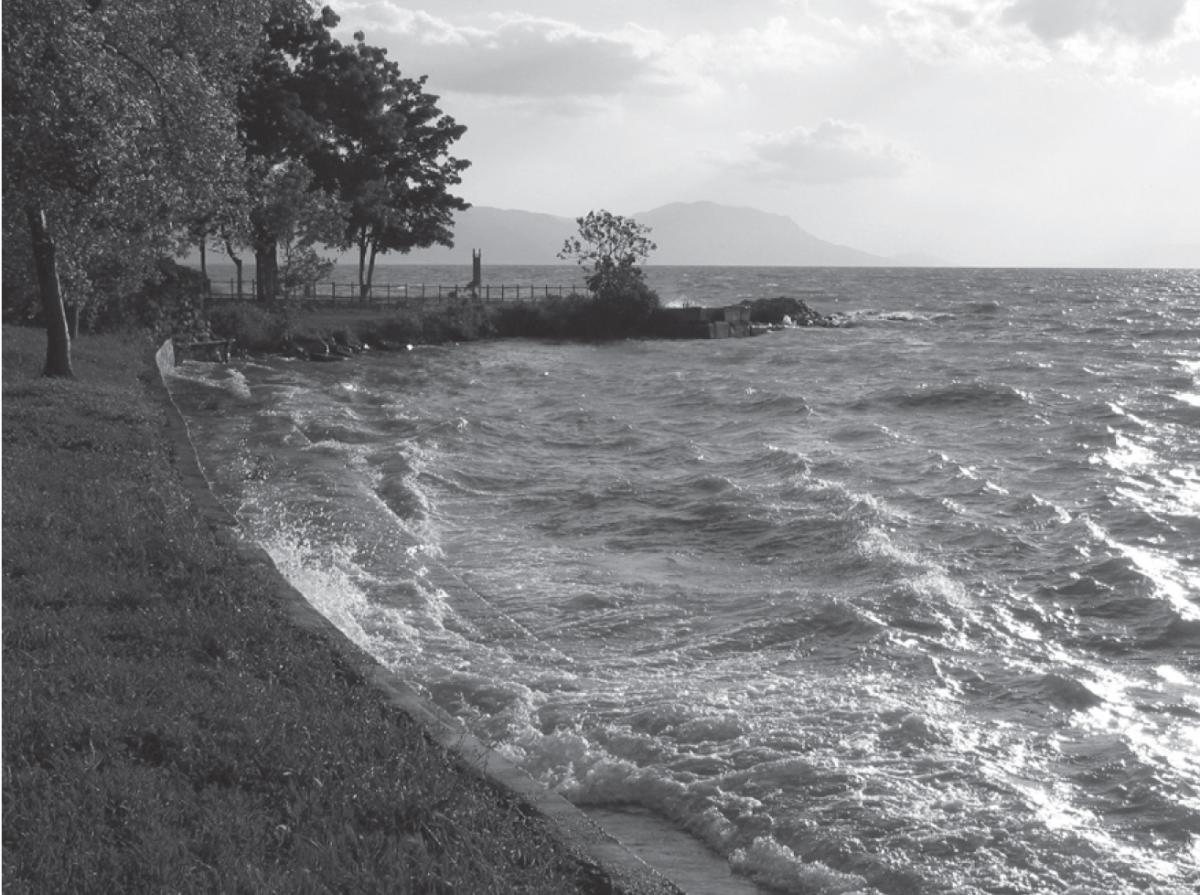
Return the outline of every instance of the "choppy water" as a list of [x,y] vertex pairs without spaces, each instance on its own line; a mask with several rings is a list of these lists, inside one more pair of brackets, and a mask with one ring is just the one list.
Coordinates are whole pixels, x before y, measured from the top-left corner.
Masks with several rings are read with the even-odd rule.
[[546,784],[582,806],[637,805],[694,834],[755,881],[790,893],[1192,893],[1200,883],[1200,272],[859,270],[651,268],[663,296],[709,304],[754,295],[798,294],[820,310],[848,313],[854,325],[718,342],[633,342],[600,346],[511,341],[430,348],[330,365],[271,360],[220,367],[186,363],[172,384],[215,490],[284,573],[350,636]]

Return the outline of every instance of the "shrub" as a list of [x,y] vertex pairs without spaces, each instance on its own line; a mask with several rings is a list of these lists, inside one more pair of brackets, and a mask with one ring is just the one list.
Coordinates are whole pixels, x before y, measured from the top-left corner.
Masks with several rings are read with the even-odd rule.
[[239,347],[245,350],[260,352],[270,352],[282,350],[288,336],[289,322],[285,312],[274,308],[268,308],[256,303],[227,303],[209,309],[208,320],[213,336],[234,339]]
[[646,285],[640,265],[657,246],[649,238],[650,229],[634,220],[602,210],[577,219],[579,234],[565,241],[557,257],[576,260],[586,273],[586,283],[593,296],[592,304],[579,307],[575,316],[576,338],[605,339],[648,334],[650,317],[660,304],[657,294]]

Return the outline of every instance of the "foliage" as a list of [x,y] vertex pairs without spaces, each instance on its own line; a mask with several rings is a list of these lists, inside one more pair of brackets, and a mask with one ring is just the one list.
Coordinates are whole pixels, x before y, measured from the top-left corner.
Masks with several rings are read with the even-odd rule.
[[[253,246],[259,271],[272,269],[275,245],[299,234],[299,251],[318,243],[360,248],[360,286],[368,290],[377,253],[450,242],[452,214],[467,204],[448,192],[469,163],[450,157],[449,148],[466,130],[437,108],[437,97],[423,93],[425,78],[405,78],[383,49],[367,45],[360,31],[351,46],[334,39],[331,30],[339,20],[328,6],[318,13],[293,0],[276,1],[259,45],[252,72],[239,97],[242,139],[250,155],[269,171],[284,165],[301,165],[314,174],[305,191],[339,210],[336,226],[310,227],[302,233],[276,225],[282,203],[276,201],[276,214],[262,214],[263,198],[257,201],[241,243]],[[300,192],[282,194],[296,209],[283,217],[304,220],[311,215]],[[260,295],[274,296],[279,282],[260,282]]]
[[609,338],[643,333],[651,314],[660,304],[658,296],[647,286],[640,266],[657,247],[649,237],[650,229],[632,219],[601,210],[577,219],[578,233],[565,241],[557,257],[567,260],[574,260],[583,268],[587,285],[595,299],[596,306],[591,312],[588,331],[593,338]]
[[490,788],[382,698],[332,642],[291,623],[276,573],[198,517],[173,461],[177,448],[165,439],[165,403],[140,380],[154,376],[142,344],[106,335],[81,340],[76,351],[84,381],[74,386],[37,378],[37,333],[10,327],[4,331],[3,628],[3,871],[5,892],[228,892],[567,893],[584,891],[579,866],[545,823],[512,796]]
[[[242,65],[264,14],[264,0],[249,0],[234,7],[219,0],[163,0],[154,4],[41,0],[5,0],[3,22],[3,189],[5,206],[26,211],[29,225],[22,227],[15,216],[5,214],[4,253],[38,231],[34,223],[44,215],[48,228],[39,250],[57,263],[56,277],[68,301],[82,306],[99,301],[93,282],[103,274],[115,290],[137,289],[160,256],[176,247],[184,222],[200,208],[215,206],[240,183],[240,158],[232,102]],[[43,290],[43,301],[57,302],[59,297]],[[123,279],[111,284],[115,271]]]
[[259,174],[250,188],[250,195],[256,204],[250,211],[250,222],[257,237],[274,250],[281,248],[284,262],[277,275],[276,286],[286,297],[326,277],[335,263],[319,255],[313,246],[332,242],[339,237],[343,224],[342,207],[336,198],[318,189],[311,171],[303,161],[285,160],[268,167],[261,159],[248,167]]
[[169,258],[160,258],[151,276],[134,292],[116,291],[108,301],[89,304],[85,321],[88,330],[99,332],[120,329],[143,329],[162,337],[172,334],[197,338],[207,338],[208,327],[203,308],[206,283],[198,271],[178,264]]
[[335,186],[349,210],[342,247],[359,249],[359,282],[364,295],[370,287],[376,255],[438,244],[453,246],[453,212],[469,207],[465,201],[449,193],[449,188],[461,182],[461,173],[470,163],[450,156],[449,149],[467,130],[437,108],[438,97],[423,92],[426,78],[405,78],[383,49],[367,45],[360,31],[353,46],[328,47],[326,67],[339,75],[326,81],[331,94],[328,106],[339,111],[335,139],[326,144],[317,168],[331,186]]
[[267,353],[280,350],[286,341],[289,331],[289,318],[281,309],[247,302],[229,302],[210,308],[207,315],[210,328],[214,338],[235,339],[238,348],[246,351]]
[[445,301],[435,306],[396,310],[380,321],[360,324],[356,330],[361,341],[375,345],[420,344],[439,344],[450,342],[472,341],[493,336],[496,332],[490,307],[471,298]]

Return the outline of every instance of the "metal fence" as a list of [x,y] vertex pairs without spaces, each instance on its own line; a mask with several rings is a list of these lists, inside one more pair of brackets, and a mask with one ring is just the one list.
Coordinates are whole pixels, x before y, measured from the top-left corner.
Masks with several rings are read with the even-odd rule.
[[[298,290],[285,292],[280,296],[283,300],[332,307],[394,307],[420,301],[459,298],[471,298],[491,302],[509,302],[534,301],[565,297],[574,294],[587,295],[586,287],[581,284],[489,284],[473,287],[455,285],[392,283],[374,284],[364,292],[356,283],[321,282]],[[225,283],[213,282],[208,299],[209,303],[252,301],[257,300],[256,285],[252,279],[239,289],[235,280]]]

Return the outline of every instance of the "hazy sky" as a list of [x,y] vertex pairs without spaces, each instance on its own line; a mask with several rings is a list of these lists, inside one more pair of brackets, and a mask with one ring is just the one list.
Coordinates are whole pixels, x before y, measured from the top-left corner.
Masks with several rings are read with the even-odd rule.
[[1164,248],[1192,244],[1192,263],[1200,266],[1200,0],[592,0],[446,0],[415,7],[398,0],[330,0],[348,33],[360,28],[410,75],[426,74],[445,111],[469,128],[456,153],[471,160],[460,194],[475,204],[575,216],[597,207],[632,215],[669,202],[709,200],[785,214],[821,238],[882,254],[926,251],[956,263],[1018,265],[1155,263]]

